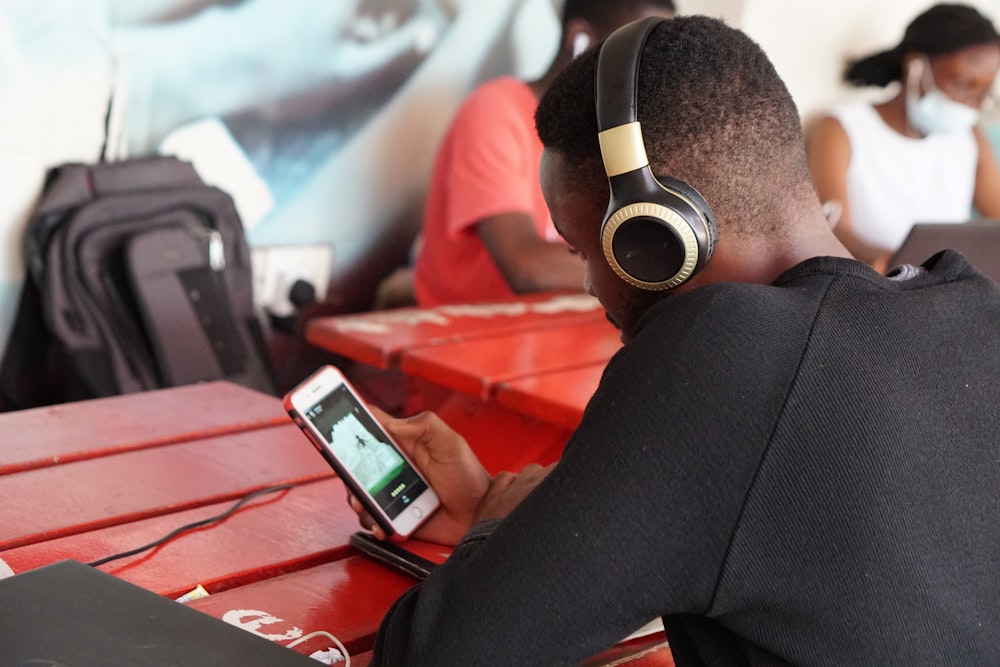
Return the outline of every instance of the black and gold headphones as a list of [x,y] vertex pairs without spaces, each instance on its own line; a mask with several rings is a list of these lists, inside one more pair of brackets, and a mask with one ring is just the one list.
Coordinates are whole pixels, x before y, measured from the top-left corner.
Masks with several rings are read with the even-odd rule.
[[685,182],[671,178],[657,180],[650,168],[636,112],[639,63],[642,50],[649,33],[664,19],[652,17],[623,26],[606,39],[599,53],[596,86],[596,107],[600,146],[611,192],[609,207],[601,228],[602,244],[605,257],[615,272],[630,285],[647,290],[667,290],[678,286],[690,278],[708,262],[714,250],[718,234],[712,210],[697,190]]

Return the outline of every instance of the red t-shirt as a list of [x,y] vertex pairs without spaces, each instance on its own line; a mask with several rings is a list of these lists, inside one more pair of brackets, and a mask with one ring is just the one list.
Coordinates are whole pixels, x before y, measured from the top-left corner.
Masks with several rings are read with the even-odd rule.
[[417,301],[424,306],[508,298],[514,294],[479,237],[474,225],[487,217],[507,213],[524,213],[531,216],[541,237],[550,240],[559,240],[544,201],[539,182],[539,163],[543,147],[536,133],[534,122],[537,100],[527,84],[512,77],[501,77],[481,85],[461,105],[438,152],[429,189],[423,224],[423,243],[416,262],[414,284]]

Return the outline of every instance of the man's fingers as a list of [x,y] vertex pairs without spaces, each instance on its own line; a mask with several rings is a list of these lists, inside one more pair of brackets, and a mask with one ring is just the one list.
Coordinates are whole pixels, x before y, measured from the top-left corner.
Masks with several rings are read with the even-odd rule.
[[356,513],[360,515],[366,512],[365,509],[354,495],[348,492],[347,500],[352,510]]
[[371,516],[354,495],[349,493],[347,498],[349,506],[358,515],[360,525],[364,528],[370,531],[379,539],[386,539],[387,537],[383,529],[378,526]]

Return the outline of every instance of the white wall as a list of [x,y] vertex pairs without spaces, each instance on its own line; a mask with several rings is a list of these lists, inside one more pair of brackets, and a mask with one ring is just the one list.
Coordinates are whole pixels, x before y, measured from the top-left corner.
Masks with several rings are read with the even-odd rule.
[[696,13],[722,19],[732,26],[740,26],[743,10],[747,0],[675,0],[675,4],[683,15]]
[[17,301],[24,270],[21,245],[23,222],[33,204],[46,168],[60,162],[94,160],[100,151],[103,137],[103,122],[112,80],[111,56],[99,37],[104,33],[105,15],[103,5],[69,0],[0,0],[0,350],[4,343]]

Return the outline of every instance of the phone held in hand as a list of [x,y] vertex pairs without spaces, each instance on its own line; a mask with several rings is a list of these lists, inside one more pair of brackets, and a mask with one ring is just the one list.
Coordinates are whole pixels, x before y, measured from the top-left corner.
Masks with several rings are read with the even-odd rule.
[[285,409],[380,527],[395,540],[403,540],[421,525],[438,507],[440,502],[436,494],[409,459],[381,426],[354,389],[339,370],[332,366],[324,366],[287,394],[284,400]]

